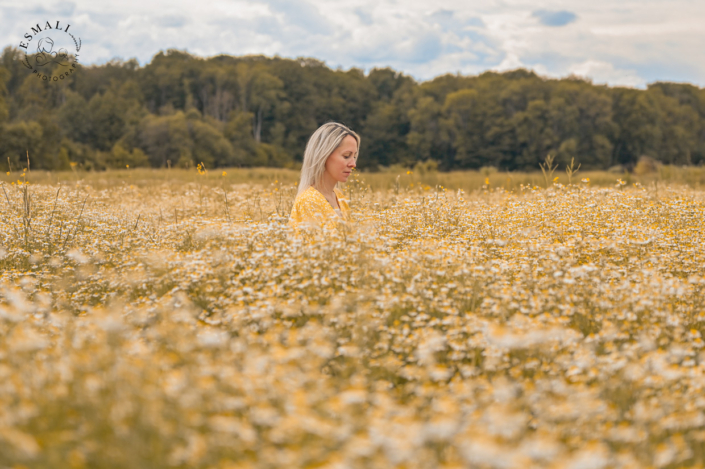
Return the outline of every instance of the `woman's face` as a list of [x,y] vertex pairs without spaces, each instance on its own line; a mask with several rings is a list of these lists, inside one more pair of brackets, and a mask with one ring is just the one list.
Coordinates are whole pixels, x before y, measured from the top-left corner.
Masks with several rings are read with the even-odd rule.
[[342,141],[340,145],[336,148],[326,161],[325,167],[326,171],[332,178],[338,182],[346,182],[354,167],[356,167],[356,162],[358,154],[357,149],[357,140],[348,134]]

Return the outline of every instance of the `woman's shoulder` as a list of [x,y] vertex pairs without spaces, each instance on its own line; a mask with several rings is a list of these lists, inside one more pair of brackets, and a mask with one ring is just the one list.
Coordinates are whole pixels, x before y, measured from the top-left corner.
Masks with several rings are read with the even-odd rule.
[[295,200],[292,208],[290,217],[291,223],[299,223],[309,219],[314,219],[321,216],[325,217],[334,211],[323,195],[319,193],[315,188],[309,187],[297,196]]
[[328,203],[323,196],[312,186],[311,186],[296,196],[294,204],[320,204],[324,202]]

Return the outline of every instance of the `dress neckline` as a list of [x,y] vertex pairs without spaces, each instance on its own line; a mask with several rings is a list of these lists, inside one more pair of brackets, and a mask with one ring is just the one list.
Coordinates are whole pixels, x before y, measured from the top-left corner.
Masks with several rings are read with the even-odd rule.
[[333,189],[334,195],[335,196],[338,207],[333,207],[325,196],[317,189],[312,185],[308,187],[312,189],[315,191],[323,197],[326,201],[333,209],[334,210],[338,210],[342,211],[342,210],[338,196],[337,191],[339,190],[336,188]]

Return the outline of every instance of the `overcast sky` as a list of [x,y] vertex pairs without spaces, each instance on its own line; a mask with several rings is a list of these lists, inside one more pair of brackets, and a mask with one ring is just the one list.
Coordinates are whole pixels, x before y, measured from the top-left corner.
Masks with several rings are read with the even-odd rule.
[[637,87],[656,81],[690,82],[705,87],[705,0],[594,0],[590,1],[492,0],[471,3],[466,0],[334,0],[194,1],[80,0],[63,2],[0,0],[0,46],[17,45],[32,25],[53,21],[67,22],[83,42],[81,63],[101,64],[113,58],[136,58],[144,65],[160,50],[176,48],[201,56],[259,54],[294,58],[300,56],[315,57],[333,68],[359,67],[368,72],[373,67],[390,66],[423,81],[446,73],[476,74],[486,70],[506,70],[524,67],[546,76],[561,77],[573,74],[589,77],[596,83]]

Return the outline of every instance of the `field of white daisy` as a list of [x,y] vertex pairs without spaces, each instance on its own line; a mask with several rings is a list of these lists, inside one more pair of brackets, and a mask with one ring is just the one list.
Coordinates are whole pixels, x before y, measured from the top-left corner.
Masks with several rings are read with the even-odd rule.
[[0,191],[0,468],[484,468],[702,467],[705,462],[705,241],[705,193],[693,186],[612,178],[604,187],[595,186],[596,175],[548,184],[498,173],[475,175],[475,188],[428,183],[410,173],[375,185],[375,175],[346,184],[355,222],[330,231],[310,230],[297,238],[285,224],[295,194],[294,175],[281,173],[276,182],[245,170],[174,179],[165,172],[122,172],[119,177],[75,174],[61,181],[44,174],[28,184],[14,176]]

